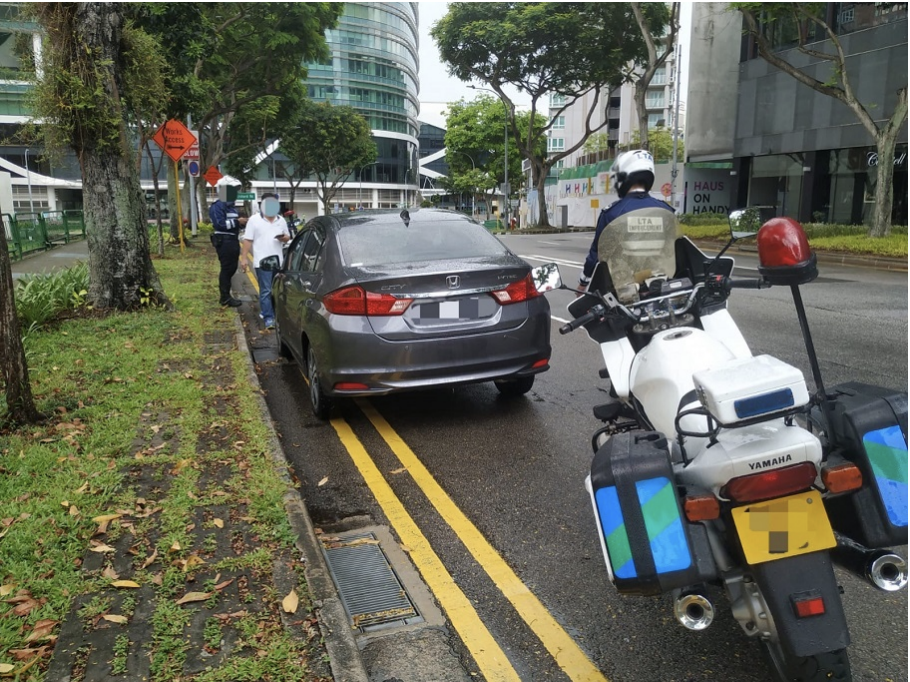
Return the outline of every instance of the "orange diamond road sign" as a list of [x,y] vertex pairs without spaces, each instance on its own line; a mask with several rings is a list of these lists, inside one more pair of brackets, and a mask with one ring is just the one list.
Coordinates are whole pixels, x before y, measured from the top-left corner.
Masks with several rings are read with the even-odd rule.
[[210,166],[206,171],[203,176],[208,183],[212,186],[216,186],[217,182],[224,177],[222,173],[214,166]]
[[181,122],[175,119],[171,119],[162,125],[156,132],[152,139],[170,158],[176,162],[197,142],[196,136]]

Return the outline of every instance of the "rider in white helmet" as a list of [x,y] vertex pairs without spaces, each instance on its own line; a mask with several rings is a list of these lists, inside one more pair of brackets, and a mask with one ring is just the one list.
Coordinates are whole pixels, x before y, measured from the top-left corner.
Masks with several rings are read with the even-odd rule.
[[594,238],[581,275],[579,279],[579,288],[586,289],[590,283],[591,276],[598,261],[598,248],[600,236],[606,226],[621,216],[639,209],[657,207],[673,212],[672,208],[666,203],[650,196],[649,192],[654,182],[654,161],[650,152],[638,149],[624,152],[618,155],[610,171],[610,183],[620,198],[609,207],[600,212]]

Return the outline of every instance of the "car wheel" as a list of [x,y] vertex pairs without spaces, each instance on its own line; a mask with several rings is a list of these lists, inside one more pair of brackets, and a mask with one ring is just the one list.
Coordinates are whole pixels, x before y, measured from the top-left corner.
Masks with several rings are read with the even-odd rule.
[[279,356],[288,360],[293,360],[293,355],[288,345],[284,340],[282,335],[280,322],[278,317],[276,314],[275,321],[275,333],[278,346]]
[[309,384],[311,404],[314,415],[321,420],[328,420],[330,416],[332,405],[331,399],[323,392],[319,375],[319,370],[315,350],[310,346],[307,355],[307,376]]
[[532,376],[522,377],[516,379],[500,380],[496,380],[494,383],[501,394],[508,397],[516,397],[524,395],[532,389],[536,377]]

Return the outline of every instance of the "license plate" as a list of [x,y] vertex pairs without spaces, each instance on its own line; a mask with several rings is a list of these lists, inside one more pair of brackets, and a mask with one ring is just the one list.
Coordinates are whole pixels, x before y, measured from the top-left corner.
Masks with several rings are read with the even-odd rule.
[[441,321],[450,321],[484,319],[495,314],[498,304],[492,296],[472,296],[450,300],[421,303],[417,309],[416,315],[419,320],[428,322]]
[[769,501],[755,503],[732,509],[733,518],[748,564],[756,564],[832,548],[837,544],[819,492],[815,490]]

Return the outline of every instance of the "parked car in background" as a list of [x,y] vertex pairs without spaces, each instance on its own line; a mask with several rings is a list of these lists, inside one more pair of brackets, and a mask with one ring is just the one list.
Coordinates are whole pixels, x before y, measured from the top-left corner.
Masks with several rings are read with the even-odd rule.
[[398,391],[486,381],[493,381],[501,393],[510,396],[524,395],[532,388],[536,374],[548,370],[550,354],[550,305],[537,289],[530,266],[507,249],[481,225],[457,212],[431,209],[369,211],[316,217],[303,227],[288,248],[284,264],[274,279],[273,290],[278,345],[283,356],[296,360],[307,378],[314,414],[328,419],[333,400],[339,397],[372,396]]

